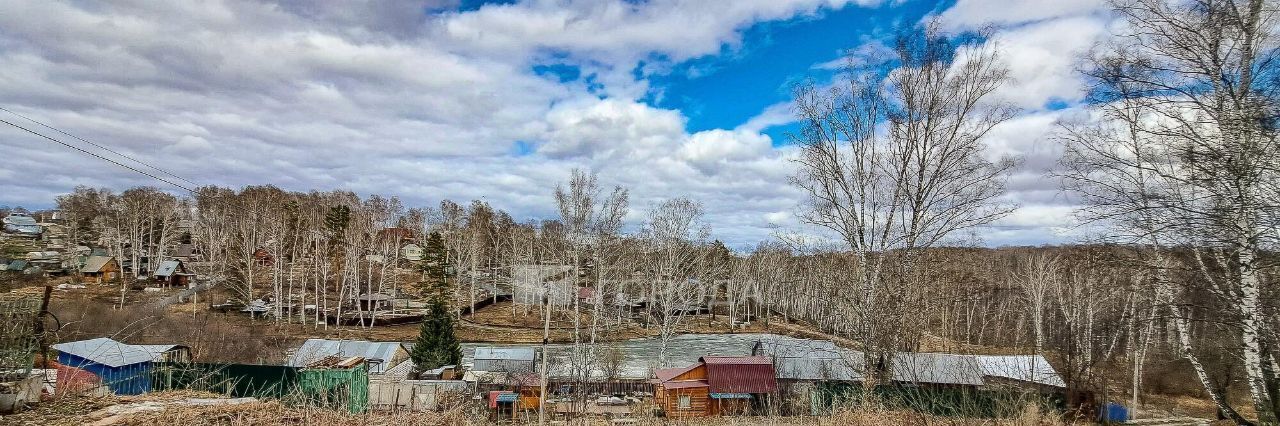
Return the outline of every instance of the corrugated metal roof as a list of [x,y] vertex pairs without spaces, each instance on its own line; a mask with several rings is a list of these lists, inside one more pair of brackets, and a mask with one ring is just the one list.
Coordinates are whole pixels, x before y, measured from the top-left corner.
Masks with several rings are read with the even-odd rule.
[[6,216],[2,221],[7,224],[20,225],[37,225],[37,221],[33,218],[29,216],[20,214],[13,214]]
[[770,338],[757,341],[753,351],[755,355],[774,357],[829,359],[834,359],[846,357],[850,351],[839,347],[829,340],[815,340],[788,338]]
[[479,360],[506,360],[529,361],[535,360],[536,351],[532,348],[524,347],[507,348],[497,347],[477,347],[475,350],[474,359]]
[[336,356],[341,358],[356,357],[362,357],[367,360],[376,361],[370,363],[370,374],[382,374],[386,369],[392,367],[386,364],[391,362],[401,347],[399,342],[378,342],[343,340],[308,339],[290,358],[286,365],[297,367],[303,367],[329,356]]
[[118,367],[152,361],[164,353],[179,345],[131,345],[103,337],[94,339],[56,344],[51,347],[63,353],[73,355],[96,363],[114,367]]
[[378,378],[383,379],[403,380],[407,378],[414,369],[414,364],[412,360],[406,359],[398,364],[389,368],[384,369],[383,374]]
[[892,374],[895,381],[917,383],[973,385],[979,386],[984,384],[981,370],[972,356],[935,353],[895,353],[893,357],[893,365]]
[[155,270],[154,276],[167,277],[171,276],[176,273],[177,269],[181,266],[181,262],[177,260],[169,260],[160,263],[159,267]]
[[709,365],[772,365],[770,358],[763,356],[704,356],[699,360]]
[[861,373],[863,361],[860,357],[852,359],[830,359],[808,358],[781,357],[774,359],[774,368],[779,379],[823,381],[860,381],[864,378]]
[[790,339],[771,338],[757,341],[753,350],[756,355],[767,356],[773,360],[778,379],[802,380],[857,381],[862,380],[863,354],[857,351],[841,348],[832,342],[824,340]]
[[709,388],[709,392],[720,393],[771,393],[777,390],[776,376],[773,364],[769,358],[760,356],[734,357],[724,357],[706,356],[699,360],[706,364]]
[[1066,387],[1065,382],[1051,365],[1042,355],[1020,355],[1002,356],[976,355],[974,358],[985,376],[1001,377],[1025,382],[1041,384],[1058,387]]
[[85,265],[81,269],[81,273],[93,273],[100,272],[105,265],[114,259],[114,257],[108,256],[91,256],[85,261]]

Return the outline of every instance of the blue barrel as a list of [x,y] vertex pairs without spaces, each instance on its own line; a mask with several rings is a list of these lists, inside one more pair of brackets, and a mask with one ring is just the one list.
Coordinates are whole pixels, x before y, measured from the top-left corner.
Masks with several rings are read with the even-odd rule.
[[1129,410],[1124,406],[1117,403],[1111,402],[1102,407],[1099,420],[1104,423],[1123,423],[1129,420]]

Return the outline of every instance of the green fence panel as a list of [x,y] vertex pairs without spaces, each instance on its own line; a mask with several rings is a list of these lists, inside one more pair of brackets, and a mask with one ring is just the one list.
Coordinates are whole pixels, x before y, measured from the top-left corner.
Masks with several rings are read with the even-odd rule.
[[207,391],[237,397],[282,398],[291,393],[297,386],[299,369],[295,367],[267,365],[196,363],[155,363],[151,372],[152,390],[186,389]]
[[338,409],[344,408],[353,413],[362,413],[368,410],[368,402],[369,382],[367,365],[362,365],[348,369],[307,369],[299,371],[298,380],[298,389],[299,395],[308,405]]

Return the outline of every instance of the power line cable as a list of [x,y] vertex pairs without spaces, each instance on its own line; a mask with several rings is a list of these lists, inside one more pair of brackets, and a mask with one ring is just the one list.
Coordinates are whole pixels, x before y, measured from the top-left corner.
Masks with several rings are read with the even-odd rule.
[[129,156],[97,143],[85,139],[31,118],[0,106],[0,111],[4,111],[46,128],[62,134],[124,158],[126,158],[136,163],[155,170],[182,181],[189,183],[189,184],[199,186],[199,184],[168,171]]
[[132,171],[155,179],[194,194],[194,190],[188,187],[181,185],[147,172],[138,169],[101,155],[67,143],[6,120],[0,118],[0,123],[4,123],[45,139],[73,149]]

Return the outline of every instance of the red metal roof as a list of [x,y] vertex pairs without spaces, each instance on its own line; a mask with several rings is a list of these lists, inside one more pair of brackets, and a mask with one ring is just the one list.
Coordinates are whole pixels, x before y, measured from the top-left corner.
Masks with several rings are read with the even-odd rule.
[[750,357],[731,357],[707,356],[700,359],[707,367],[709,391],[715,393],[771,393],[777,390],[776,376],[773,364],[769,358],[760,356]]
[[711,365],[758,365],[765,364],[772,365],[772,361],[769,357],[763,356],[702,356],[699,361]]

